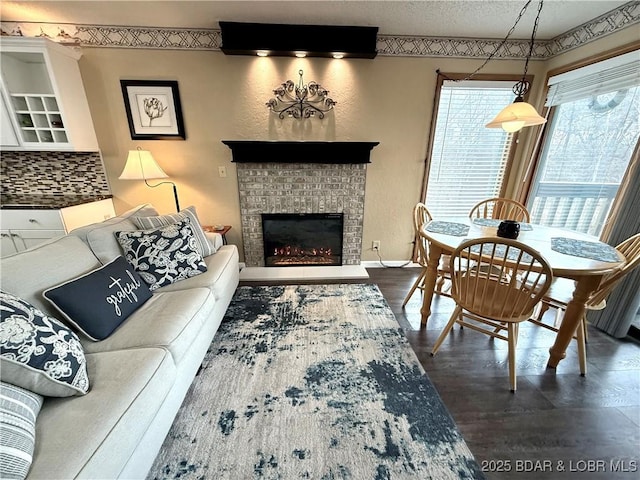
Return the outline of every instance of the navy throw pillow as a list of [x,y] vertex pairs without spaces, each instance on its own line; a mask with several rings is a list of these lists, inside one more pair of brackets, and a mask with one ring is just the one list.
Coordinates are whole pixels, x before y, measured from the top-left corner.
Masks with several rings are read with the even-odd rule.
[[75,279],[47,290],[43,293],[44,297],[60,311],[64,318],[90,339],[95,340],[102,340],[106,338],[126,320],[130,315],[147,301],[152,295],[148,286],[140,277],[133,267],[120,255],[104,266]]

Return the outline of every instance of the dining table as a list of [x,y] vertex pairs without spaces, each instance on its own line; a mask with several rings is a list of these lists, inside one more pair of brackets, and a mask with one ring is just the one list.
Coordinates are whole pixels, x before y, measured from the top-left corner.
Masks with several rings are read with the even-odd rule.
[[[585,312],[585,304],[591,293],[597,289],[603,277],[621,267],[627,259],[618,250],[591,235],[570,230],[536,224],[521,222],[517,241],[529,246],[541,253],[549,263],[554,277],[561,277],[574,280],[576,284],[572,299],[567,305],[563,320],[558,330],[554,344],[549,348],[550,356],[547,364],[548,368],[556,368],[558,364],[566,355],[566,351]],[[421,322],[424,327],[431,312],[431,306],[438,274],[438,266],[443,255],[451,255],[464,240],[497,237],[497,231],[501,220],[495,219],[459,217],[435,218],[424,224],[419,234],[428,241],[429,249],[421,312]]]

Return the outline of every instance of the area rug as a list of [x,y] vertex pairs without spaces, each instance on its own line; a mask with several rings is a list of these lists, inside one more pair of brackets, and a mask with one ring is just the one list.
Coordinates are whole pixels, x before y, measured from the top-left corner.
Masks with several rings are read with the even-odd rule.
[[475,479],[484,477],[448,412],[421,366],[377,286],[368,284],[243,287],[238,289],[149,475],[148,479],[354,479]]

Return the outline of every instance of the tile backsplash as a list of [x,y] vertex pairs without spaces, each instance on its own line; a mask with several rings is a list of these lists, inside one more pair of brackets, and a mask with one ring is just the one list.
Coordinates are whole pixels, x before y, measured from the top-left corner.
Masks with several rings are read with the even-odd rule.
[[51,195],[78,194],[107,195],[111,194],[101,157],[100,152],[16,151],[2,151],[0,155],[0,182],[2,193],[6,195],[47,194]]

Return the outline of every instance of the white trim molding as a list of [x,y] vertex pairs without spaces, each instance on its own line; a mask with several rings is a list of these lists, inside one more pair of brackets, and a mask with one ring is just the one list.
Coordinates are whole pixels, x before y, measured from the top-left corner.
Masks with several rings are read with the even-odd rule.
[[[63,44],[85,47],[190,50],[220,50],[222,42],[220,30],[208,29],[172,28],[69,24],[22,22],[0,22],[1,35],[44,36]],[[502,41],[498,39],[485,39],[409,36],[378,35],[377,44],[378,54],[384,56],[483,58],[489,56]],[[546,59],[568,51],[633,25],[640,23],[640,1],[636,0],[625,4],[550,40],[536,42],[532,59]],[[494,58],[507,59],[527,58],[529,40],[508,40],[498,51]]]
[[122,48],[165,49],[190,50],[220,50],[222,42],[220,30],[205,29],[115,26],[103,25],[83,25],[48,23],[12,22],[1,22],[2,35],[45,37],[62,44],[85,47]]

